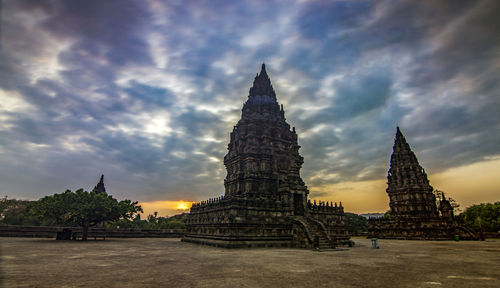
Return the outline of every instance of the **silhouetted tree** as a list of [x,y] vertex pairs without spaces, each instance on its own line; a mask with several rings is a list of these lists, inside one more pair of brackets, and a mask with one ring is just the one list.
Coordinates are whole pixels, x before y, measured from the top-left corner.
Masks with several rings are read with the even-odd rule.
[[83,227],[82,240],[87,240],[88,230],[89,228],[105,221],[116,221],[122,219],[131,219],[139,212],[143,212],[142,208],[135,202],[128,200],[118,201],[111,196],[105,193],[100,193],[95,191],[89,192],[80,189],[75,192],[67,190],[63,193],[44,197],[30,206],[30,214],[44,218],[53,219],[57,224],[66,225],[77,225]]
[[362,233],[367,231],[368,220],[364,217],[353,213],[346,212],[345,215],[347,226],[348,231],[351,235],[356,234]]
[[107,222],[107,227],[112,228],[118,227],[129,228],[152,229],[185,229],[185,222],[189,214],[185,213],[168,217],[158,216],[158,212],[154,214],[151,214],[146,217],[146,220],[141,220],[140,214],[138,214],[131,220],[120,219],[119,221]]

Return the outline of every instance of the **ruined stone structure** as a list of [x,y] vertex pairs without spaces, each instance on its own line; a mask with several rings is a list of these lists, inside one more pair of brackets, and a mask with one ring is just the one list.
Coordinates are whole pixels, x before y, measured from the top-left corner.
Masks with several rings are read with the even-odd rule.
[[388,185],[386,191],[389,197],[390,214],[389,218],[370,219],[368,228],[370,237],[404,239],[452,239],[456,235],[463,239],[476,239],[475,233],[461,224],[453,215],[453,208],[443,193],[438,207],[435,196],[424,169],[420,166],[416,157],[398,126],[396,134],[387,180]]
[[342,205],[320,201],[312,203],[307,198],[309,192],[299,173],[303,160],[299,153],[296,131],[286,121],[283,106],[278,104],[275,93],[263,63],[261,71],[255,78],[247,100],[242,109],[242,116],[230,135],[228,152],[224,159],[227,175],[224,181],[225,191],[224,196],[197,203],[192,206],[186,226],[187,231],[182,241],[184,241],[230,248],[239,247],[308,247],[331,248],[341,244],[347,244],[349,240],[344,221],[344,211]]

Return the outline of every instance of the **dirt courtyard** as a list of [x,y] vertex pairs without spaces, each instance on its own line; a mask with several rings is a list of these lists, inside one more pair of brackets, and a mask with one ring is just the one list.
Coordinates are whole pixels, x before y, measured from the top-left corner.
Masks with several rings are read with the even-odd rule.
[[210,247],[181,242],[177,239],[152,238],[132,239],[112,239],[101,241],[78,242],[36,238],[0,238],[0,287],[500,287],[500,240],[451,242],[379,240],[380,249],[373,249],[368,239],[354,239],[356,246],[338,251],[315,252],[310,250],[290,249],[246,249],[230,250]]

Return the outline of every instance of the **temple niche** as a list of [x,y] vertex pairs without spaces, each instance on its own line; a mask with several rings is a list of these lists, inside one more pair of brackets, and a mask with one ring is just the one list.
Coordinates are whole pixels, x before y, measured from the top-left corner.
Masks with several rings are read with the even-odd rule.
[[268,247],[331,248],[349,243],[344,217],[344,210],[341,204],[321,201],[312,203],[308,198],[309,192],[299,173],[304,160],[300,154],[296,131],[286,121],[283,105],[279,104],[263,63],[261,70],[255,78],[247,100],[243,105],[241,118],[231,132],[227,155],[223,159],[228,174],[224,181],[225,191],[224,195],[194,204],[191,209],[186,225],[186,232],[183,241],[229,248],[248,247]]
[[416,239],[439,240],[453,239],[457,235],[462,239],[477,239],[477,235],[472,231],[464,226],[459,220],[454,217],[452,204],[445,197],[443,192],[439,201],[437,201],[424,169],[420,166],[416,157],[399,128],[397,128],[387,179],[388,183],[386,191],[389,197],[390,217],[378,219],[370,219],[368,229],[369,237],[397,239]]

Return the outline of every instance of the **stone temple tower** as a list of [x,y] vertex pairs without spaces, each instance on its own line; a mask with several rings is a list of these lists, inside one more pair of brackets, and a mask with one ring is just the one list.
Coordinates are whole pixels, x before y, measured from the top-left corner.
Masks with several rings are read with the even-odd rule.
[[388,180],[388,186],[386,191],[389,196],[390,200],[391,215],[397,217],[437,218],[438,214],[435,195],[433,193],[433,188],[430,184],[424,169],[420,166],[416,157],[399,128],[397,126],[397,130],[391,158],[390,167],[387,178]]
[[312,203],[307,199],[308,189],[299,175],[303,160],[299,153],[298,137],[295,130],[286,121],[283,106],[278,104],[277,97],[263,63],[260,73],[255,77],[247,99],[243,106],[241,118],[230,133],[227,155],[223,159],[228,173],[224,181],[225,195],[197,203],[192,206],[186,226],[186,232],[183,241],[230,248],[241,247],[306,247],[331,248],[337,245],[347,244],[349,240],[344,220],[344,211],[341,205],[321,201]]
[[294,128],[290,131],[290,126],[285,120],[285,113],[282,106],[278,104],[275,93],[265,69],[264,63],[260,72],[255,78],[247,100],[243,106],[241,119],[234,128],[230,135],[230,142],[228,146],[228,152],[223,161],[227,170],[227,176],[225,180],[225,195],[247,198],[260,198],[273,199],[281,203],[294,205],[296,213],[304,213],[308,191],[299,174],[304,159],[299,155],[299,146],[297,142],[297,135]]
[[435,195],[424,170],[420,165],[415,155],[398,127],[397,128],[396,135],[387,178],[388,184],[386,191],[389,197],[390,216],[386,218],[369,220],[368,232],[370,237],[401,239],[451,240],[457,235],[462,239],[477,239],[476,233],[465,226],[459,219],[455,219],[453,215],[453,209],[449,201],[445,199],[443,192],[438,208]]

